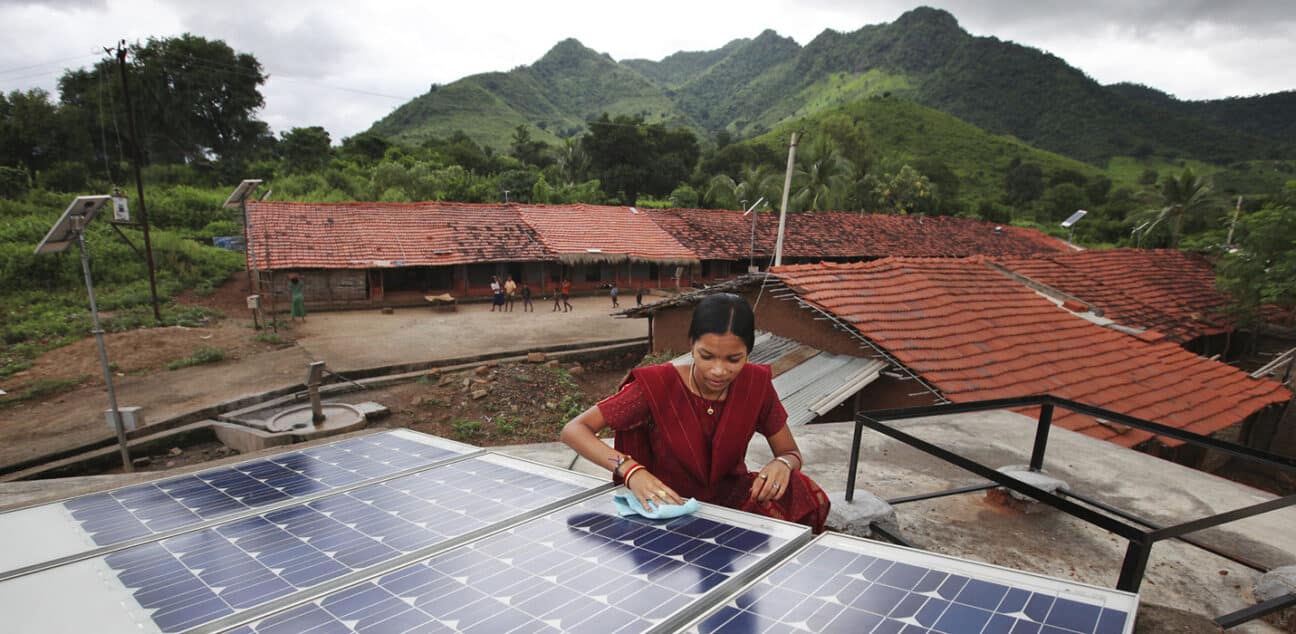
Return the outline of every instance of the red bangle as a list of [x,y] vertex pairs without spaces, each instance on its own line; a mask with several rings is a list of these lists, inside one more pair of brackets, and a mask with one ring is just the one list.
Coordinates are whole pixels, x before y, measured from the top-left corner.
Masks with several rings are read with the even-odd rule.
[[629,481],[633,474],[640,470],[644,468],[642,464],[636,464],[628,470],[622,477],[622,481],[628,488],[629,484]]

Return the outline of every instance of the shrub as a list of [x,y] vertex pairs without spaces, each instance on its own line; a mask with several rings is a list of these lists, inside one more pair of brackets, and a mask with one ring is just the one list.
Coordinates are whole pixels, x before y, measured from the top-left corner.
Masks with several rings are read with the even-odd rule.
[[187,367],[218,362],[224,359],[224,352],[217,348],[204,346],[195,350],[193,354],[186,358],[170,362],[165,366],[169,370],[174,370]]
[[452,422],[452,428],[456,437],[461,440],[468,440],[478,437],[482,432],[482,423],[478,421],[473,421],[464,419],[460,419]]

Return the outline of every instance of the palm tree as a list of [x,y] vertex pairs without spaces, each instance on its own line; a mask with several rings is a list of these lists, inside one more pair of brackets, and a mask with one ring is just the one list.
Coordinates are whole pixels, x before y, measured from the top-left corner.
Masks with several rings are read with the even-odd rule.
[[829,137],[819,137],[803,156],[802,167],[795,172],[792,199],[799,210],[827,210],[840,206],[840,202],[849,194],[854,168],[850,161],[839,153]]
[[740,170],[738,181],[724,174],[718,174],[712,178],[705,194],[706,200],[716,208],[733,209],[741,207],[744,200],[748,204],[754,203],[763,195],[768,201],[775,188],[774,175],[767,165],[744,165]]
[[1162,180],[1156,192],[1158,209],[1147,210],[1140,216],[1142,220],[1152,219],[1144,230],[1144,236],[1163,222],[1169,220],[1170,248],[1177,248],[1185,216],[1196,215],[1209,209],[1213,202],[1210,197],[1211,189],[1205,178],[1197,176],[1190,168],[1186,168],[1179,176],[1169,176]]

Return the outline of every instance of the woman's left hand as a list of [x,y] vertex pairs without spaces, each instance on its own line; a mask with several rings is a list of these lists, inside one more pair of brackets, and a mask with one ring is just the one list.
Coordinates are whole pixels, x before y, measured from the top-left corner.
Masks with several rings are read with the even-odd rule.
[[791,469],[784,463],[778,460],[772,460],[762,468],[752,484],[750,498],[762,503],[766,503],[772,500],[779,499],[783,496],[787,489],[791,474]]

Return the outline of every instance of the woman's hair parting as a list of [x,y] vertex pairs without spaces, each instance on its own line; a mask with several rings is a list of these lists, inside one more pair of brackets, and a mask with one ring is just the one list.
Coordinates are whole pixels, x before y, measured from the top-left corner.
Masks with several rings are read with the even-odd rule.
[[707,334],[715,334],[719,335],[732,334],[740,338],[744,343],[749,354],[753,348],[755,335],[753,311],[747,302],[738,295],[730,293],[719,293],[705,297],[697,306],[693,312],[688,334],[690,343]]

